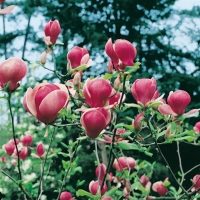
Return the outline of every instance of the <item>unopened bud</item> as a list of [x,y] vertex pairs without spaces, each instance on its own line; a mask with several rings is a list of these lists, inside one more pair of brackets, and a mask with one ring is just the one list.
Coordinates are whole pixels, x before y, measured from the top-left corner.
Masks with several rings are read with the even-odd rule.
[[74,77],[73,79],[73,83],[75,87],[79,87],[81,83],[81,76],[80,72],[77,72]]
[[47,52],[45,50],[41,55],[40,60],[41,64],[45,64],[46,62],[46,58]]
[[171,126],[168,126],[164,137],[166,139],[170,137],[171,133]]
[[110,60],[107,65],[108,69],[108,73],[111,74],[113,73],[113,64],[111,60]]
[[44,154],[44,147],[42,143],[41,143],[36,147],[36,151],[39,158],[41,158]]
[[118,75],[114,82],[114,89],[118,90],[119,89],[121,84],[120,75]]

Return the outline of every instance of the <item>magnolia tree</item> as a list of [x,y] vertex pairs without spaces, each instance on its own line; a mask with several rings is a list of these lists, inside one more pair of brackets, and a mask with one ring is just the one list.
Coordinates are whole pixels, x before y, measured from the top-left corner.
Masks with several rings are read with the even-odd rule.
[[[0,82],[1,92],[7,100],[12,128],[12,139],[8,141],[2,146],[0,170],[10,184],[10,188],[16,186],[16,190],[21,194],[20,199],[37,200],[45,198],[45,188],[52,188],[58,200],[87,199],[100,199],[104,200],[125,199],[185,199],[198,198],[200,189],[200,174],[189,178],[192,179],[190,189],[183,186],[186,175],[200,166],[199,164],[187,171],[183,170],[179,146],[180,141],[198,145],[198,139],[200,131],[200,122],[196,123],[193,129],[188,129],[187,118],[198,116],[199,109],[194,109],[185,113],[186,108],[191,100],[190,95],[185,91],[181,90],[173,91],[164,100],[164,95],[160,95],[157,89],[156,78],[142,78],[131,82],[133,74],[139,69],[140,62],[133,63],[137,53],[136,48],[128,40],[118,39],[114,44],[110,38],[105,46],[105,52],[110,59],[108,63],[108,73],[102,77],[90,78],[82,82],[84,72],[92,63],[87,48],[75,46],[67,53],[67,74],[61,74],[57,69],[54,48],[62,43],[56,43],[61,30],[58,20],[48,22],[44,28],[46,51],[42,52],[39,65],[46,69],[48,74],[53,72],[61,83],[39,83],[25,92],[21,106],[40,123],[46,125],[41,127],[46,128],[43,138],[38,144],[32,134],[16,134],[16,127],[14,118],[12,98],[21,87],[19,83],[27,74],[27,65],[22,59],[12,57],[0,63]],[[80,188],[84,181],[77,183],[79,189],[74,188],[74,192],[68,191],[66,182],[69,177],[73,177],[77,170],[84,170],[79,164],[76,154],[84,149],[82,144],[84,140],[90,140],[94,148],[96,168],[93,169],[94,173],[89,175],[91,181],[87,187],[87,191]],[[148,156],[152,156],[152,147],[157,149],[178,187],[173,187],[168,177],[163,180],[151,181],[155,162],[151,163],[142,159],[135,159],[129,151],[134,152],[138,151]],[[79,136],[68,144],[60,142],[64,149],[63,153],[60,149],[52,149],[52,144],[56,139],[56,134],[67,127],[76,127],[79,132]],[[159,145],[173,142],[177,144],[177,151],[180,170],[179,175],[172,170]],[[48,175],[53,171],[50,164],[53,158],[55,163],[57,157],[63,157],[61,169],[61,179],[54,188],[51,184],[46,185]],[[30,158],[40,166],[40,173],[36,173],[36,177],[31,185],[22,163]],[[133,109],[137,114],[133,119],[123,114],[128,109]],[[54,68],[50,69],[46,61],[47,54],[52,55]],[[125,103],[127,93],[131,93],[136,103]],[[124,116],[130,123],[123,124],[120,120],[120,116]],[[6,14],[13,9],[0,10],[0,14]],[[70,74],[73,78],[67,81]],[[6,194],[2,190],[2,198]],[[69,123],[64,123],[66,117]],[[44,143],[48,137],[48,142]]]

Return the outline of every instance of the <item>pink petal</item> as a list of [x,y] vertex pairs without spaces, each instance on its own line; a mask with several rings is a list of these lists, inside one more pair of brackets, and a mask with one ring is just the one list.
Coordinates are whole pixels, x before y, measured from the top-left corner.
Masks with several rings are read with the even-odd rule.
[[12,6],[9,6],[3,9],[0,9],[0,14],[5,14],[9,13],[14,9],[14,5],[10,5]]
[[158,109],[159,112],[164,115],[176,115],[176,113],[174,113],[170,106],[167,104],[163,104],[159,106]]

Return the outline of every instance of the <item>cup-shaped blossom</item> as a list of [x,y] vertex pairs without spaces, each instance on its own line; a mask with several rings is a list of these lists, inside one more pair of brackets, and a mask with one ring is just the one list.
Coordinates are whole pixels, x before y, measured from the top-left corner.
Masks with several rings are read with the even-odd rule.
[[196,133],[200,133],[200,122],[197,122],[193,128]]
[[131,88],[131,91],[134,98],[137,102],[141,102],[144,105],[151,101],[155,99],[154,97],[158,92],[156,91],[157,83],[156,85],[156,80],[153,78],[150,79],[144,78],[140,79],[137,79],[133,84]]
[[118,160],[116,159],[114,160],[113,167],[115,169],[118,171],[122,171],[124,169],[134,169],[134,168],[136,164],[135,158],[134,160],[132,157],[123,157],[125,156],[118,158]]
[[184,114],[186,108],[189,103],[190,103],[191,99],[190,95],[185,91],[183,90],[178,90],[174,92],[171,91],[169,95],[167,100],[168,104],[177,115],[181,115]]
[[90,58],[87,48],[83,47],[83,48],[76,46],[74,47],[69,51],[67,55],[68,65],[71,69],[74,69],[80,66],[86,64],[89,68],[90,62]]
[[36,150],[38,157],[41,158],[44,154],[45,153],[43,144],[41,143],[37,145]]
[[10,156],[14,153],[15,147],[15,145],[13,143],[9,142],[4,145],[3,146],[4,151],[5,149],[6,154]]
[[20,151],[19,156],[19,158],[23,160],[25,160],[28,155],[28,149],[29,148],[25,147]]
[[46,24],[44,28],[44,32],[46,37],[50,37],[50,42],[53,44],[55,44],[58,37],[61,31],[61,28],[58,20],[53,20],[55,21],[50,21]]
[[149,177],[148,177],[144,175],[142,175],[139,180],[142,186],[145,188],[148,183],[149,181],[150,183],[150,181]]
[[[109,105],[119,104],[120,102],[120,101],[122,94],[121,92],[117,92],[113,89],[112,88],[112,92],[108,100],[109,101]],[[126,97],[124,94],[123,97],[122,102],[124,102]]]
[[82,125],[86,130],[86,134],[91,138],[96,138],[100,134],[103,129],[105,129],[110,122],[111,120],[111,114],[110,110],[107,110],[103,108],[93,108],[89,109],[82,114],[80,121]]
[[165,196],[168,191],[167,187],[165,187],[162,181],[157,181],[159,182],[155,182],[152,186],[152,190],[156,192],[161,196]]
[[23,102],[24,107],[28,112],[34,116],[40,121],[48,124],[49,123],[53,122],[57,117],[60,110],[65,107],[68,101],[68,94],[67,90],[65,86],[61,84],[52,84],[42,83],[38,85],[34,88],[35,89],[29,88],[27,91],[24,97]]
[[106,172],[106,167],[104,163],[101,163],[100,165],[96,167],[95,173],[97,178],[101,180],[103,180],[104,176]]
[[135,131],[140,131],[142,128],[142,120],[144,119],[144,115],[145,114],[141,113],[139,114],[138,114],[133,122],[133,124]]
[[87,80],[83,88],[83,92],[85,99],[85,103],[89,105],[91,107],[103,107],[106,103],[108,100],[108,99],[112,92],[112,88],[109,82],[110,81],[105,80],[102,78],[96,78],[92,80],[88,79]]
[[133,60],[134,60],[137,54],[136,48],[128,41],[127,40],[119,39],[113,44],[111,38],[110,38],[106,44],[105,47],[106,54],[110,57],[114,66],[117,71],[122,71],[128,66],[133,66],[134,64]]
[[[98,191],[102,184],[102,181],[91,181],[89,185],[89,190],[91,194],[96,195]],[[104,184],[101,191],[101,195],[103,196],[107,190],[107,186],[104,182]],[[100,182],[100,186],[99,184]]]
[[20,138],[20,140],[24,146],[28,146],[32,143],[33,139],[31,135],[27,134],[29,135],[22,135]]
[[60,195],[60,200],[73,200],[72,196],[70,192],[64,191],[66,192],[62,192]]
[[11,90],[15,90],[19,85],[18,82],[22,80],[27,73],[27,68],[26,64],[22,59],[18,58],[16,58],[12,57],[4,61],[0,64],[0,87],[4,88],[5,84],[9,82],[9,86],[7,87]]

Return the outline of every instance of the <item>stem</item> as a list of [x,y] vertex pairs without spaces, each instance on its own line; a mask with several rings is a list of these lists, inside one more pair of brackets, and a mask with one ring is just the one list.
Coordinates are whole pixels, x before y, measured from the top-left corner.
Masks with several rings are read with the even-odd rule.
[[[3,32],[4,38],[6,36],[5,23],[5,15],[3,15]],[[5,59],[7,59],[7,46],[5,41],[4,45],[4,49]],[[3,10],[4,6],[3,7],[4,3],[3,2],[1,7]]]
[[[100,187],[100,183],[101,171],[101,167],[98,154],[97,141],[95,138],[95,153],[98,164],[99,168],[98,182],[98,187]],[[100,191],[99,190],[99,192],[100,192]]]
[[42,185],[44,174],[44,170],[46,163],[49,151],[51,147],[52,142],[54,137],[55,132],[55,128],[54,126],[53,130],[50,140],[49,146],[46,154],[45,157],[43,164],[44,165],[40,164],[42,165],[41,174],[39,185],[38,191],[38,195],[37,199],[39,200],[41,195],[42,195],[43,192]]
[[24,60],[25,53],[27,40],[29,32],[30,26],[31,16],[33,15],[29,15],[28,18],[28,22],[27,26],[26,31],[24,42],[22,54],[22,59]]
[[14,117],[12,111],[11,104],[11,100],[10,102],[11,98],[11,93],[8,93],[8,99],[7,97],[8,103],[8,105],[10,113],[11,118],[12,132],[15,146],[17,153],[17,157],[18,157],[17,159],[18,163],[17,161],[17,166],[19,174],[19,180],[22,180],[22,176],[20,166],[20,162],[19,151],[17,146],[16,137],[14,123]]
[[180,153],[179,143],[177,140],[176,144],[177,142],[177,152],[179,161],[179,165],[182,175],[180,184],[182,185],[184,180],[185,174],[182,167],[182,163]]
[[[110,169],[112,163],[113,162],[111,158],[112,158],[112,153],[114,146],[115,138],[117,130],[115,127],[112,139],[111,147],[108,160],[108,164],[105,175],[104,176],[101,187],[101,191],[102,189],[107,175],[110,170]],[[125,93],[125,83],[127,75],[125,73],[124,76],[122,89],[122,93],[119,103],[119,111],[120,111],[122,103],[123,97]],[[118,112],[117,114],[115,124],[117,123],[118,119]]]
[[59,198],[63,189],[64,185],[66,181],[66,179],[70,170],[71,166],[72,163],[75,155],[78,147],[80,143],[80,140],[79,140],[71,157],[70,158],[70,162],[66,172],[63,178],[59,193],[57,199],[58,200],[59,200]]
[[148,119],[147,124],[148,126],[152,136],[154,139],[154,143],[155,141],[156,147],[157,147],[159,152],[166,164],[173,177],[179,186],[183,190],[187,197],[188,197],[188,193],[187,192],[183,187],[178,181],[169,164],[161,150],[158,143],[157,142],[156,137],[155,139],[154,134],[151,128],[151,126],[149,121]]

